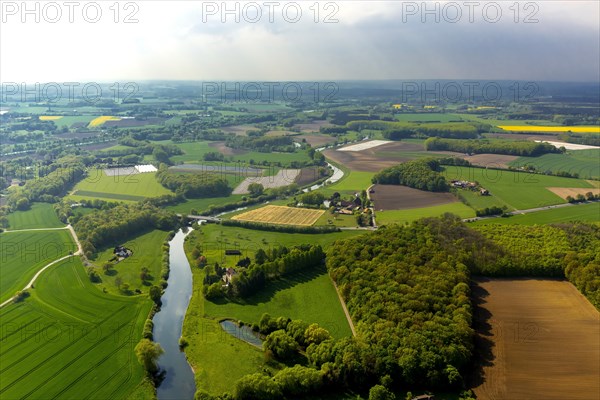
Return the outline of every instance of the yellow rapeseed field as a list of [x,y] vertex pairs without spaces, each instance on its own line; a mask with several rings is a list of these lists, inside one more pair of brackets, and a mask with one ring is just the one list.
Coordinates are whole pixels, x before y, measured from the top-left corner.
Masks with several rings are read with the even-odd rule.
[[104,124],[105,122],[110,121],[119,121],[122,119],[117,117],[111,116],[101,116],[94,119],[89,123],[88,127],[93,128],[93,127],[97,127]]
[[51,121],[58,120],[64,117],[62,116],[39,116],[39,120],[42,121]]
[[504,130],[511,131],[534,132],[567,132],[569,131],[575,133],[600,133],[600,126],[533,126],[529,125],[525,126],[511,126],[503,125],[498,127]]

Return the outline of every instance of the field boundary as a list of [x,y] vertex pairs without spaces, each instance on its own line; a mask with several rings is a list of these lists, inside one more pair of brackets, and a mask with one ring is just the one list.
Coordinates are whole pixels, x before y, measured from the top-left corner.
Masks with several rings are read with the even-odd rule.
[[[63,228],[31,229],[7,231],[5,232],[9,232],[38,231],[53,230],[69,230],[78,249],[77,251],[72,254],[69,254],[53,261],[49,263],[37,271],[36,273],[29,282],[22,290],[26,290],[31,288],[38,277],[46,270],[50,267],[71,257],[74,257],[83,254],[81,244],[74,230],[71,225],[69,225]],[[0,308],[14,301],[15,295],[0,304]]]

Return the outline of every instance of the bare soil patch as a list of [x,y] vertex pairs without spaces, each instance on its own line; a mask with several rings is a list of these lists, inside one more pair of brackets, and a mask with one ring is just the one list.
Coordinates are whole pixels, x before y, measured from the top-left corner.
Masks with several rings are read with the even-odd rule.
[[108,121],[104,123],[104,127],[117,127],[121,128],[130,127],[136,127],[150,125],[158,125],[163,123],[165,119],[159,118],[149,118],[144,120],[140,120],[133,118],[129,118],[127,119],[123,119],[116,121]]
[[370,172],[377,172],[383,169],[397,164],[401,162],[408,161],[414,159],[414,155],[409,155],[403,156],[404,152],[424,151],[424,147],[420,144],[401,142],[395,142],[358,152],[348,152],[329,149],[323,152],[325,156],[340,164],[344,165],[352,170]]
[[236,135],[237,136],[246,136],[246,132],[250,130],[257,130],[259,129],[251,125],[235,125],[233,126],[223,127],[219,129],[225,133],[232,133]]
[[569,188],[551,187],[546,188],[551,191],[565,200],[568,195],[574,198],[579,194],[585,195],[586,193],[591,192],[596,195],[596,194],[600,194],[600,188]]
[[253,183],[260,183],[265,189],[282,187],[294,183],[296,178],[301,171],[298,169],[280,169],[276,175],[261,177],[250,177],[245,179],[233,190],[233,194],[245,194],[249,193],[248,186]]
[[297,124],[293,127],[300,129],[301,132],[320,132],[320,128],[323,127],[328,127],[334,125],[329,122],[325,120],[315,120],[310,123],[302,124]]
[[302,141],[303,138],[309,144],[314,148],[321,147],[331,143],[335,142],[336,139],[334,137],[322,134],[312,134],[308,135],[302,135],[296,136],[297,141]]
[[266,132],[265,136],[275,137],[278,136],[284,136],[297,135],[297,133],[295,132],[284,130],[271,130],[267,132]]
[[224,141],[217,141],[215,142],[211,142],[209,143],[209,147],[215,148],[218,152],[226,156],[237,155],[245,154],[246,152],[245,150],[239,149],[234,149],[226,146]]
[[514,133],[489,133],[483,134],[487,138],[497,138],[515,140],[527,140],[531,141],[540,140],[551,140],[555,138],[559,133],[550,133],[546,134],[542,134],[538,133],[539,134],[527,133],[520,134]]
[[296,175],[295,182],[300,186],[304,186],[312,183],[316,181],[320,178],[319,173],[319,167],[308,167],[306,168],[302,168],[297,176]]
[[481,400],[523,400],[527,399],[562,400],[598,399],[600,391],[600,313],[567,281],[543,279],[481,279],[474,282],[473,295],[475,304],[474,323],[477,332],[475,344],[478,356],[478,367],[472,381],[476,397]]
[[457,157],[463,158],[468,161],[472,164],[477,166],[499,168],[508,168],[510,163],[515,160],[519,158],[518,156],[507,155],[493,154],[478,154],[470,156],[466,156],[462,154],[457,153]]
[[370,193],[370,197],[375,203],[376,210],[400,210],[427,207],[456,202],[456,197],[450,193],[437,193],[419,190],[404,186],[398,185],[383,185],[377,184],[372,187],[375,193]]

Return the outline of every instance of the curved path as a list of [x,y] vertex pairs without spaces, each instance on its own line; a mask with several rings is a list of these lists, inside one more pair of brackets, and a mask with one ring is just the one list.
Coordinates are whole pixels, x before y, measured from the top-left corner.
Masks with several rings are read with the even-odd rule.
[[[49,263],[39,270],[22,290],[25,290],[31,288],[38,277],[43,272],[50,267],[62,261],[71,257],[81,255],[83,254],[81,245],[75,232],[71,225],[67,225],[66,227],[61,228],[33,229],[15,230],[5,231],[5,233],[15,232],[38,231],[58,230],[62,230],[67,229],[71,234],[75,243],[76,243],[78,249],[77,252],[62,257]],[[13,296],[0,304],[0,308],[12,302],[16,296]]]

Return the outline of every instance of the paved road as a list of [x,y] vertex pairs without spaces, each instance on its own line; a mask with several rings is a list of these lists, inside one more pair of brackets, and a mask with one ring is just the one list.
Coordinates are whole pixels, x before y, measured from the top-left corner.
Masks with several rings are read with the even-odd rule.
[[[9,231],[5,231],[6,233],[13,232],[38,231],[61,230],[67,229],[71,234],[78,248],[77,252],[62,257],[49,263],[39,270],[22,290],[30,289],[40,274],[50,267],[58,263],[71,257],[77,256],[83,254],[81,245],[79,240],[74,230],[71,225],[61,228],[33,229],[15,230]],[[0,308],[12,302],[15,296],[14,296],[0,304]]]

